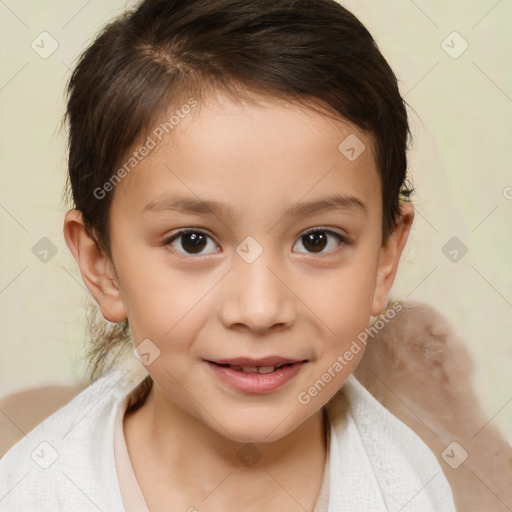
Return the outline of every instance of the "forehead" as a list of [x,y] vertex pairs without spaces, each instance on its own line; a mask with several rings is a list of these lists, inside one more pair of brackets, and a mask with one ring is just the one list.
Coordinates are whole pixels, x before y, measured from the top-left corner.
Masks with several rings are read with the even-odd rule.
[[[155,125],[162,126],[174,116],[173,128],[116,188],[113,205],[129,201],[131,210],[144,211],[148,205],[164,201],[172,196],[187,197],[191,200],[212,200],[226,205],[225,212],[231,214],[256,208],[262,216],[275,208],[282,209],[283,204],[292,205],[301,200],[311,200],[336,193],[358,198],[370,207],[380,208],[380,181],[376,166],[371,136],[347,121],[323,115],[304,106],[273,97],[258,96],[255,101],[235,100],[221,93],[198,99],[195,108],[182,110],[175,106],[163,115]],[[148,134],[143,134],[141,141],[145,141]]]

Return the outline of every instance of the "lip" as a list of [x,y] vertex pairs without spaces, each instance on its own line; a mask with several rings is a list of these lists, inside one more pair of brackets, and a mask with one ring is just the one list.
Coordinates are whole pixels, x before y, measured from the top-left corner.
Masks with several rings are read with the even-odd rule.
[[212,362],[218,364],[226,364],[234,366],[262,367],[269,366],[277,366],[285,364],[292,364],[297,363],[302,361],[300,360],[291,358],[287,358],[279,356],[268,356],[263,358],[255,359],[244,357],[235,358],[229,359],[220,359],[210,360],[207,362]]
[[[293,379],[301,370],[307,361],[303,360],[293,360],[284,358],[272,357],[255,360],[248,358],[227,359],[218,361],[205,361],[213,372],[215,376],[230,387],[242,392],[250,394],[261,394],[270,393],[277,390]],[[218,366],[221,364],[229,364],[235,366],[274,366],[284,364],[290,365],[277,369],[270,373],[248,373],[235,370],[227,366]]]

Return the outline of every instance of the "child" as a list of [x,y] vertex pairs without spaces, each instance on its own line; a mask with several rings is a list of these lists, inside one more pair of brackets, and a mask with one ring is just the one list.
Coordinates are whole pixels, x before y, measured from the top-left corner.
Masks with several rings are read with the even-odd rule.
[[[69,176],[75,207],[65,215],[64,235],[88,288],[108,323],[120,326],[95,340],[92,384],[15,445],[1,460],[0,510],[209,511],[454,511],[452,494],[432,451],[408,428],[381,406],[352,375],[363,355],[370,321],[388,322],[401,311],[401,303],[388,304],[388,296],[414,216],[406,183],[407,114],[392,72],[367,30],[352,14],[332,0],[188,0],[147,0],[109,25],[82,56],[69,83]],[[133,342],[141,363],[137,372],[120,355]]]

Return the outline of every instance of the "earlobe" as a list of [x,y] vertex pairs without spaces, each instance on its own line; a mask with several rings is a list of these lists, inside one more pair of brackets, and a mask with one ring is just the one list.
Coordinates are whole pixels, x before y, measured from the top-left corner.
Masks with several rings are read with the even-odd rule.
[[372,298],[371,311],[372,316],[377,316],[384,311],[387,305],[388,295],[395,279],[398,268],[399,261],[409,235],[414,217],[414,209],[411,203],[405,202],[401,204],[401,214],[397,221],[397,225],[388,239],[381,247],[377,271],[376,283],[374,293]]
[[110,257],[105,254],[88,232],[83,221],[83,217],[80,211],[75,209],[66,213],[64,224],[64,235],[66,242],[78,265],[85,285],[97,302],[104,318],[111,322],[118,323],[123,321],[127,317],[114,265]]

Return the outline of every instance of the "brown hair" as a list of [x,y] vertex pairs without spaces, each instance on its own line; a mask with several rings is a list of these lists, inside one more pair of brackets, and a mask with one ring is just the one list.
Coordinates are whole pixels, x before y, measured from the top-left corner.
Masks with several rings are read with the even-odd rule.
[[[407,199],[413,190],[406,187],[407,143],[410,135],[405,104],[399,93],[396,77],[367,30],[356,17],[334,0],[147,0],[108,24],[80,58],[68,85],[68,105],[66,116],[69,126],[69,180],[75,207],[82,212],[86,227],[104,251],[109,254],[109,209],[112,193],[100,199],[95,192],[110,180],[128,152],[171,106],[179,107],[191,96],[199,101],[204,94],[220,90],[241,99],[247,91],[284,99],[353,123],[372,135],[381,184],[383,204],[383,240],[391,233],[400,214],[400,200]],[[126,323],[123,331],[114,329],[109,338],[96,332],[90,355],[96,373],[112,342],[126,341]]]

